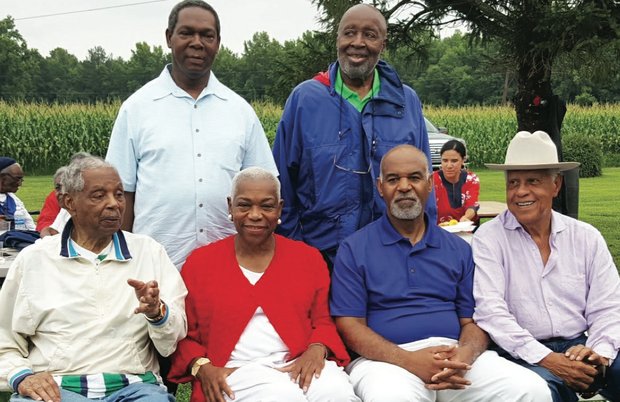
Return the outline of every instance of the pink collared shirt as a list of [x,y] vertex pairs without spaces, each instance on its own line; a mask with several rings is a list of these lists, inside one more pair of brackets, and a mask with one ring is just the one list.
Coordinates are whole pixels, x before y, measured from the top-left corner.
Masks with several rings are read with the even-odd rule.
[[476,304],[474,319],[481,328],[485,330],[498,345],[513,356],[534,365],[552,351],[538,341],[557,337],[572,339],[587,331],[589,335],[587,345],[604,357],[614,359],[620,347],[620,281],[616,267],[602,235],[592,225],[553,212],[550,240],[551,252],[549,259],[544,266],[537,245],[509,211],[505,212],[481,226],[475,234],[472,243],[475,264],[474,293]]

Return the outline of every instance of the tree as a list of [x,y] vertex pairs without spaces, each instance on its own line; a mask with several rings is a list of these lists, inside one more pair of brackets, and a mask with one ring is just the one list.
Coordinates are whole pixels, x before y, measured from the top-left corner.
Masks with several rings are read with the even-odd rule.
[[293,88],[301,82],[311,78],[320,71],[326,70],[329,62],[333,60],[335,52],[334,42],[327,39],[328,34],[320,32],[305,31],[300,39],[285,41],[283,45],[271,38],[264,31],[254,34],[252,40],[245,42],[245,51],[240,57],[224,47],[220,50],[213,66],[213,70],[221,81],[248,100],[267,100],[277,103],[283,104]]
[[333,61],[335,57],[335,42],[330,40],[325,33],[317,32],[307,31],[302,34],[302,37],[293,41],[285,41],[280,57],[274,61],[273,68],[277,76],[275,85],[271,92],[272,99],[277,102],[283,104],[295,86],[304,81],[310,79],[320,72],[327,70],[329,63]]
[[0,21],[0,97],[7,99],[30,99],[35,92],[36,82],[36,78],[39,72],[39,64],[42,58],[37,51],[28,49],[27,44],[19,32],[15,27],[13,19],[9,16]]
[[152,48],[145,42],[140,42],[135,44],[135,50],[132,50],[132,54],[127,64],[126,79],[127,77],[127,84],[126,88],[129,94],[133,92],[145,84],[159,75],[163,69],[165,65],[171,61],[169,53],[164,53],[162,46],[153,46]]
[[107,54],[105,50],[99,46],[88,50],[88,56],[85,60],[81,62],[81,68],[80,83],[83,95],[87,101],[104,101],[126,97],[130,91],[128,91],[127,71],[126,64],[121,58],[113,58]]
[[505,66],[497,61],[497,45],[491,41],[483,43],[471,43],[468,34],[463,34],[458,31],[450,37],[439,39],[429,37],[424,45],[426,58],[422,59],[413,54],[405,47],[397,47],[385,53],[385,59],[393,65],[399,73],[402,81],[411,85],[417,92],[424,104],[445,105],[457,106],[474,104],[478,105],[499,103],[502,96],[505,77]]
[[590,51],[585,52],[577,50],[561,55],[554,65],[552,80],[555,91],[562,98],[570,102],[585,104],[590,104],[594,102],[605,103],[615,103],[620,102],[620,63],[620,39],[596,48],[594,54]]
[[240,57],[233,52],[229,48],[222,46],[219,51],[213,65],[212,70],[215,74],[218,80],[234,90],[237,91],[237,89],[242,87],[242,75]]
[[74,102],[80,100],[80,91],[77,86],[77,82],[80,72],[80,66],[77,58],[66,50],[62,48],[55,48],[50,53],[41,63],[40,73],[37,88],[37,95],[47,102]]
[[271,39],[266,32],[257,32],[253,36],[251,40],[244,42],[244,56],[241,61],[243,71],[242,80],[244,81],[241,93],[247,98],[258,100],[272,100],[269,91],[274,87],[278,77],[273,67],[274,62],[278,59],[282,52],[282,46],[276,39]]

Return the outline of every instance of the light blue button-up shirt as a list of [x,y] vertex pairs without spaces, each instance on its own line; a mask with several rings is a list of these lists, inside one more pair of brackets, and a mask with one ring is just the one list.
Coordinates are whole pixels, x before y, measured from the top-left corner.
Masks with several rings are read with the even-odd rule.
[[198,247],[223,238],[236,232],[228,217],[226,198],[230,193],[232,177],[239,171],[249,166],[259,166],[278,174],[270,149],[260,122],[251,106],[242,98],[217,80],[212,72],[207,86],[196,100],[174,83],[167,66],[158,77],[145,85],[126,100],[121,107],[113,129],[106,158],[119,170],[125,191],[135,192],[133,232],[151,236],[163,245],[179,270],[190,252]]

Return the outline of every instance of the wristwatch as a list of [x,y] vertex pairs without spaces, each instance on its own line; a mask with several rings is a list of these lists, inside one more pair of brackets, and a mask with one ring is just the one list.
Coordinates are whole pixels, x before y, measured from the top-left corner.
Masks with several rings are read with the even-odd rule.
[[192,366],[191,371],[191,375],[195,378],[201,366],[211,363],[211,360],[205,357],[201,357],[196,360]]

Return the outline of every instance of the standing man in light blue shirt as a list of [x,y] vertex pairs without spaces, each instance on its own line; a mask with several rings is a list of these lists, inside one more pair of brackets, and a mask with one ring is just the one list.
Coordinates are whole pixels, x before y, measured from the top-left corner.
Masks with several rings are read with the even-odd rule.
[[190,252],[194,249],[234,233],[234,228],[227,215],[226,196],[230,193],[231,181],[236,172],[250,166],[259,166],[277,174],[270,148],[259,120],[251,106],[238,95],[217,80],[211,68],[220,46],[220,23],[216,10],[201,0],[186,0],[177,4],[171,11],[166,35],[167,43],[172,52],[173,63],[165,67],[160,76],[145,85],[126,100],[121,107],[112,132],[106,159],[118,168],[126,192],[127,206],[122,229],[149,235],[164,245],[174,264],[180,269]]

